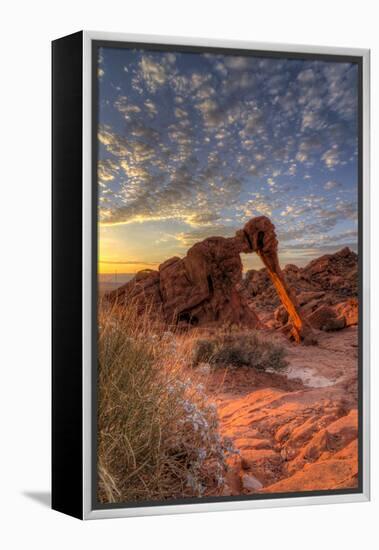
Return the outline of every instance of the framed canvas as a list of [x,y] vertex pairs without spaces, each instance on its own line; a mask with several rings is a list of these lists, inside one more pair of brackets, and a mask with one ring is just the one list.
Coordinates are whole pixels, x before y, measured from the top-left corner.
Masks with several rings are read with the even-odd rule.
[[98,32],[81,32],[53,41],[53,283],[52,508],[82,519],[324,503],[355,502],[369,500],[369,50],[127,35]]

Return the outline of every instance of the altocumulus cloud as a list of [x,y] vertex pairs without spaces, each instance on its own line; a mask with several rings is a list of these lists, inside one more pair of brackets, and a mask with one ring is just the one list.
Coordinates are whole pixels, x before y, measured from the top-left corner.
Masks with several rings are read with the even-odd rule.
[[229,235],[252,215],[269,214],[276,225],[284,247],[303,247],[308,243],[332,243],[340,235],[356,236],[357,112],[357,69],[353,64],[289,59],[271,59],[225,55],[102,49],[101,54],[99,86],[99,146],[100,222],[106,225],[125,224],[150,221],[179,220],[187,229],[177,234],[177,240],[186,246],[211,234]]

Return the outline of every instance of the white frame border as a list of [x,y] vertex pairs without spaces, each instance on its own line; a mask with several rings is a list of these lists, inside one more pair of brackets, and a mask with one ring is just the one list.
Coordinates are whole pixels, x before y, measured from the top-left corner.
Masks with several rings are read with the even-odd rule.
[[[103,32],[95,31],[83,31],[83,237],[83,326],[82,330],[83,340],[83,519],[96,519],[199,512],[237,510],[334,503],[360,502],[370,500],[370,361],[370,112],[370,50],[366,49],[237,41],[202,38],[174,37]],[[363,171],[362,236],[364,261],[362,278],[363,320],[365,329],[362,340],[363,344],[363,424],[363,492],[351,494],[281,498],[258,500],[169,505],[156,505],[128,508],[92,509],[91,491],[92,469],[92,439],[91,382],[92,364],[91,360],[92,294],[91,290],[92,280],[92,238],[91,234],[92,176],[91,132],[92,110],[91,100],[92,74],[91,46],[92,40],[150,43],[154,44],[228,48],[300,53],[341,55],[362,57],[363,117],[363,149],[362,153]]]

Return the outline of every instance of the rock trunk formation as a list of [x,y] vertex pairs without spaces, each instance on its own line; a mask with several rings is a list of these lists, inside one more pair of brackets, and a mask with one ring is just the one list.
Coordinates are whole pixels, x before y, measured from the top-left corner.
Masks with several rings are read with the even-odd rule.
[[[297,305],[303,318],[315,329],[329,331],[338,330],[357,324],[359,315],[358,298],[358,257],[356,253],[346,247],[334,253],[325,255],[313,260],[303,267],[299,267],[289,264],[283,270],[284,278],[290,288],[296,288],[296,295]],[[246,294],[258,312],[272,312],[274,318],[269,321],[271,327],[285,330],[289,317],[287,311],[281,303],[278,296],[273,287],[272,281],[267,269],[263,268],[259,270],[251,270],[246,273],[243,283]]]
[[242,325],[252,328],[260,328],[260,323],[258,316],[249,304],[243,288],[241,253],[257,253],[267,270],[280,299],[290,319],[290,329],[293,339],[298,343],[303,340],[311,340],[311,330],[300,314],[296,299],[288,286],[279,264],[277,251],[278,245],[274,226],[267,217],[261,216],[252,219],[232,238],[215,237],[207,238],[191,247],[184,258],[173,257],[161,264],[158,271],[148,270],[140,272],[129,282],[107,295],[108,300],[119,305],[133,303],[142,312],[148,308],[168,325],[191,326],[205,326]]

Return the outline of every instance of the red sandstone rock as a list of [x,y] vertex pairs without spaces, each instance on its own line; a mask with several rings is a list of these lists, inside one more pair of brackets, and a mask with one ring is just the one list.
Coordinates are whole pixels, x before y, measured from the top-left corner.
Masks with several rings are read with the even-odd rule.
[[[252,493],[256,491],[267,493],[285,492],[357,486],[358,453],[357,449],[358,421],[356,392],[353,396],[348,395],[342,385],[287,391],[272,386],[254,390],[244,395],[233,395],[229,386],[218,402],[222,434],[232,439],[234,447],[239,450],[239,458],[230,464],[230,477],[240,478],[240,484],[232,488],[232,494],[241,494],[241,484],[245,492]],[[260,489],[242,485],[246,476],[253,476],[264,486]]]
[[227,324],[240,324],[252,327],[257,327],[260,321],[236,287],[242,279],[242,263],[234,239],[227,239],[220,237],[212,237],[194,245],[188,252],[185,258],[171,263],[166,267],[167,262],[160,267],[160,288],[165,318],[168,323],[184,322],[193,325],[202,325],[216,323],[220,325]]
[[287,324],[288,320],[288,313],[284,307],[283,304],[276,309],[274,313],[274,317],[275,321],[279,323],[280,326],[283,326]]
[[119,305],[131,304],[137,308],[138,312],[143,312],[147,306],[150,311],[157,315],[161,315],[162,304],[159,287],[159,272],[152,270],[143,270],[136,274],[136,276],[130,281],[105,296],[111,302],[115,302]]
[[345,327],[345,320],[343,316],[338,316],[334,308],[326,305],[322,305],[312,313],[312,314],[308,316],[308,320],[313,327],[322,330],[328,331],[333,330],[337,330]]
[[[341,329],[358,323],[357,277],[358,273],[358,256],[347,247],[336,253],[323,256],[312,261],[302,269],[290,264],[283,269],[283,276],[290,288],[295,288],[297,292],[297,302],[302,318],[307,320],[313,328],[327,331]],[[287,332],[288,314],[273,290],[267,269],[248,271],[243,282],[252,305],[259,311],[267,316],[266,312],[273,311],[273,319],[268,325],[266,319],[266,326],[273,326]]]
[[358,301],[355,297],[345,302],[342,302],[336,305],[335,309],[338,315],[343,316],[345,320],[345,326],[350,326],[358,324]]
[[163,321],[168,324],[209,326],[213,324],[222,325],[242,325],[253,328],[260,327],[260,322],[254,310],[249,305],[242,276],[242,265],[240,253],[257,253],[266,267],[268,276],[288,314],[289,320],[289,331],[298,343],[310,334],[310,327],[301,317],[295,296],[287,284],[279,265],[277,250],[278,246],[274,226],[266,216],[251,219],[233,238],[211,237],[194,245],[183,259],[176,257],[167,260],[159,266],[159,271],[146,271],[138,273],[132,280],[108,295],[108,299],[121,305],[128,303],[135,303],[139,310],[148,309],[161,316]]
[[[323,303],[323,298],[325,293],[313,293],[309,292],[303,294],[309,294],[310,301],[305,303],[302,295],[299,296],[298,301],[302,307],[300,309],[303,316],[310,324],[315,329],[328,331],[337,330],[358,324],[358,302],[356,298],[341,302],[333,306]],[[274,317],[276,326],[285,327],[288,321],[288,314],[283,306],[279,306],[274,312]]]
[[[283,274],[289,286],[296,289],[299,304],[307,293],[324,292],[324,296],[316,298],[330,305],[334,305],[344,300],[357,297],[358,279],[358,258],[356,253],[346,247],[336,253],[325,255],[312,261],[301,269],[289,263],[283,270]],[[274,310],[280,305],[280,300],[270,284],[269,275],[264,267],[260,270],[251,270],[247,272],[244,281],[245,288],[257,310],[267,308]]]

